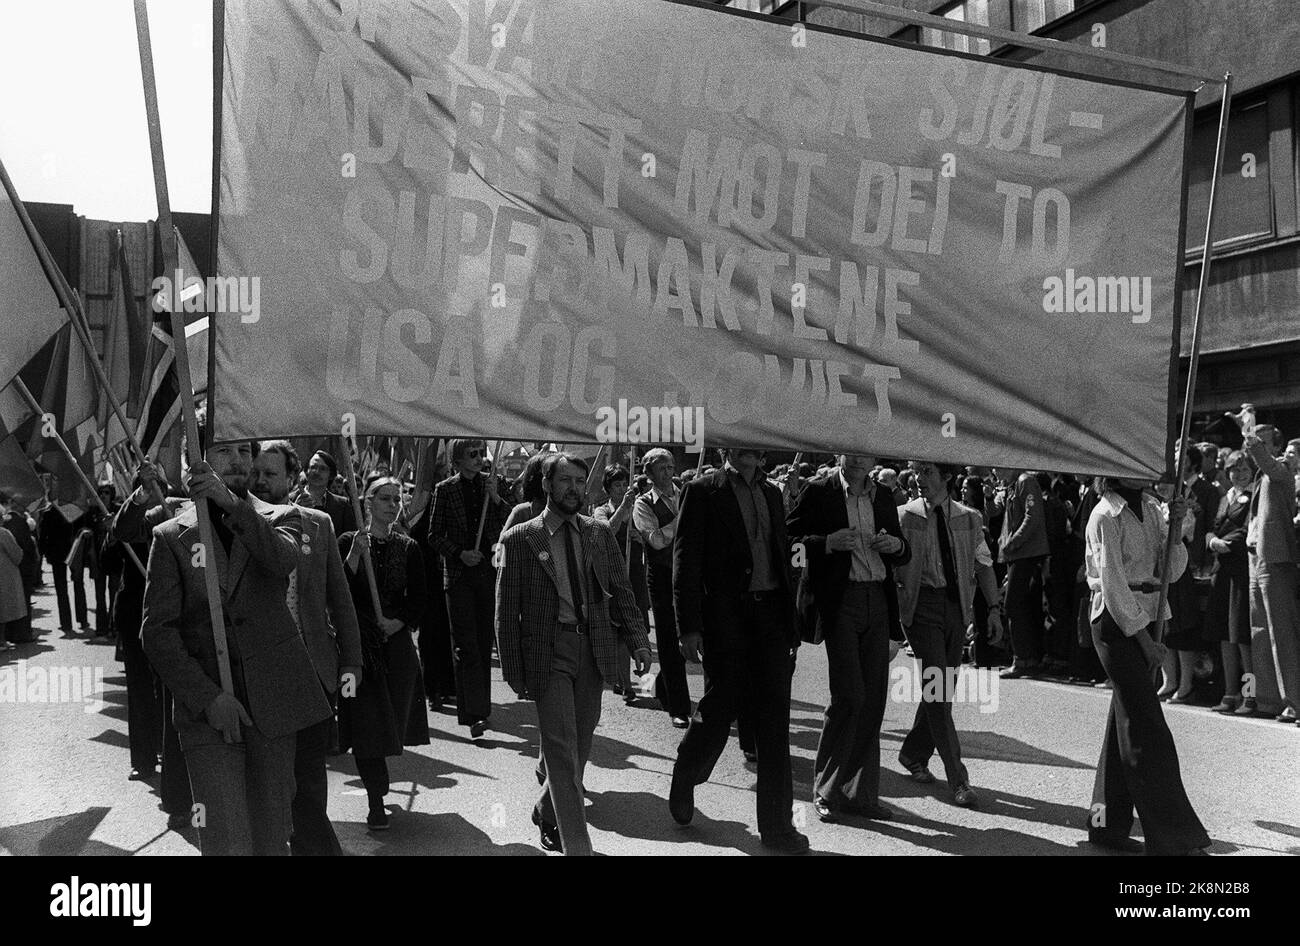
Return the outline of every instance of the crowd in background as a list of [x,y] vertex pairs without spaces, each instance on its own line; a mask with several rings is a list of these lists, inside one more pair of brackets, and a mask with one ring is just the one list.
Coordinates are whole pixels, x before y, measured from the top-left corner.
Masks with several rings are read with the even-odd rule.
[[[371,801],[370,828],[386,829],[387,758],[428,739],[424,712],[455,703],[458,722],[476,740],[490,727],[496,542],[507,530],[545,514],[550,486],[542,481],[548,451],[537,449],[517,478],[480,476],[492,466],[485,442],[460,441],[440,456],[428,490],[394,476],[382,461],[356,480],[354,504],[334,456],[322,449],[303,462],[287,442],[264,443],[250,458],[249,491],[267,501],[316,510],[343,563],[360,649],[335,661],[362,681],[357,702],[336,698],[346,674],[322,682],[332,705],[314,724],[319,757],[351,749]],[[1189,565],[1167,591],[1172,614],[1157,686],[1160,700],[1206,706],[1219,713],[1294,721],[1297,667],[1297,488],[1300,484],[1300,438],[1283,445],[1276,429],[1264,425],[1242,450],[1200,443],[1184,450],[1183,483],[1189,510],[1179,528]],[[128,679],[132,779],[152,779],[162,765],[162,804],[180,828],[193,802],[181,739],[172,720],[178,706],[141,637],[146,581],[126,552],[150,561],[148,531],[114,528],[133,504],[167,522],[177,511],[142,499],[155,482],[176,497],[156,469],[143,468],[125,504],[111,485],[100,488],[108,516],[97,510],[70,518],[49,498],[28,513],[0,492],[0,649],[34,640],[30,600],[49,562],[62,634],[116,645]],[[1062,473],[967,467],[945,481],[951,499],[979,513],[997,584],[997,602],[977,587],[961,660],[1001,671],[1002,678],[1048,678],[1081,685],[1110,686],[1091,635],[1085,549],[1088,522],[1100,498],[1098,483]],[[660,447],[643,453],[635,471],[617,462],[589,471],[586,508],[612,530],[641,616],[658,641],[654,695],[674,727],[687,728],[694,713],[674,616],[672,547],[680,497],[693,480],[718,473],[710,457],[678,470],[676,453]],[[762,474],[782,495],[788,515],[809,485],[840,474],[835,456],[809,463],[801,455]],[[881,460],[869,471],[870,482],[901,508],[923,495],[916,464]],[[644,698],[625,657],[612,687],[630,703]],[[375,610],[361,563],[368,556],[376,568],[381,607]],[[740,742],[748,760],[755,758],[754,735],[740,713]],[[306,636],[304,610],[291,583],[290,608]],[[1151,484],[1149,493],[1167,503],[1175,485]],[[86,600],[85,576],[95,592],[93,613]],[[195,480],[188,490],[219,489]]]

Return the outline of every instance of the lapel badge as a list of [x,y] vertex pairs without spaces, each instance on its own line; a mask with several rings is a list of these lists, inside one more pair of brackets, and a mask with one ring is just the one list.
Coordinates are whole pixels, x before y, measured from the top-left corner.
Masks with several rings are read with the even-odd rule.
[[538,553],[538,557],[539,561],[545,562],[550,559],[550,555],[548,551],[544,550]]

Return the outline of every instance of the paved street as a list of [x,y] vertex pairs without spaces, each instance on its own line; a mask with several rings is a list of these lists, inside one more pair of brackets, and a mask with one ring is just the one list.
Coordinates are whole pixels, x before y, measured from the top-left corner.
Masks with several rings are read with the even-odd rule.
[[[819,824],[809,804],[813,760],[827,687],[824,649],[807,645],[800,651],[792,710],[792,740],[798,814],[817,854],[1050,854],[1095,856],[1080,840],[1109,698],[1108,691],[1035,681],[963,683],[974,700],[955,709],[966,761],[983,806],[974,812],[952,806],[937,758],[931,766],[940,779],[934,786],[917,786],[901,777],[895,754],[915,711],[916,693],[908,693],[912,661],[901,653],[892,666],[894,685],[884,724],[882,800],[900,813],[898,821]],[[155,785],[128,781],[125,679],[112,647],[60,636],[48,581],[36,598],[41,639],[0,656],[0,854],[197,854],[193,838],[168,830]],[[430,714],[431,743],[390,761],[392,830],[375,834],[365,828],[366,799],[350,755],[330,759],[330,813],[349,854],[542,854],[529,815],[537,789],[533,774],[536,734],[533,705],[516,702],[496,672],[493,730],[475,746],[450,712]],[[696,821],[684,830],[671,822],[666,805],[672,761],[680,735],[650,697],[631,708],[608,692],[586,781],[594,847],[604,854],[761,854],[754,822],[754,772],[746,766],[733,737],[709,783],[698,788]],[[1191,800],[1214,840],[1213,854],[1300,854],[1300,729],[1273,722],[1219,717],[1201,707],[1167,707]],[[34,681],[68,677],[72,667],[92,680],[102,670],[100,702],[28,703]],[[696,667],[690,687],[698,700],[703,681]]]

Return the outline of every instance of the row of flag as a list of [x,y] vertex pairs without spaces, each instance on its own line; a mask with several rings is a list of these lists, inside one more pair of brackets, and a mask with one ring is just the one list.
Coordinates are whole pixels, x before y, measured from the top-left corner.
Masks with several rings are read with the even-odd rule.
[[[46,500],[71,517],[88,508],[94,499],[58,440],[63,442],[91,483],[114,483],[121,497],[135,464],[127,433],[102,390],[91,359],[98,358],[110,387],[123,407],[127,422],[146,453],[157,460],[167,444],[174,444],[181,405],[169,315],[138,299],[121,230],[113,232],[107,263],[111,302],[103,329],[103,351],[91,354],[83,343],[90,331],[78,332],[72,320],[85,318],[79,298],[73,297],[73,313],[62,307],[53,282],[62,277],[46,268],[54,265],[34,228],[25,225],[26,212],[0,164],[0,267],[7,275],[0,285],[0,486],[28,508]],[[206,315],[200,312],[186,314],[195,388],[206,389]],[[186,277],[202,275],[177,231],[180,267]],[[179,474],[179,451],[162,457],[173,478]],[[40,407],[39,417],[20,390],[23,382]],[[40,474],[55,474],[54,489]]]

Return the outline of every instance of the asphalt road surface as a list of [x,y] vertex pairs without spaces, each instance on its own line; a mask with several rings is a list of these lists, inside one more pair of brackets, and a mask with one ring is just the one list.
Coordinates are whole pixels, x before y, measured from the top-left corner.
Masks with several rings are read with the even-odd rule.
[[[798,823],[809,835],[814,853],[1115,856],[1094,851],[1082,840],[1110,694],[1105,690],[1032,680],[999,681],[966,668],[960,685],[969,698],[954,708],[965,760],[982,803],[977,811],[954,807],[937,757],[935,785],[919,786],[904,778],[896,757],[920,696],[911,658],[900,652],[891,668],[891,692],[882,733],[882,801],[898,812],[897,821],[820,824],[810,804],[813,761],[828,691],[824,648],[803,646],[795,675],[791,733]],[[89,635],[61,636],[48,580],[35,599],[40,640],[0,655],[0,854],[198,854],[193,833],[169,831],[154,783],[128,781],[125,677],[110,645],[89,642]],[[475,743],[448,708],[429,715],[431,743],[392,759],[391,829],[377,834],[365,828],[366,798],[350,755],[329,759],[330,814],[347,854],[542,854],[529,813],[538,791],[533,772],[537,738],[534,706],[516,701],[495,670],[492,730]],[[586,779],[589,824],[598,854],[762,854],[755,826],[755,771],[745,763],[734,735],[708,783],[697,788],[693,825],[681,829],[670,818],[666,803],[676,746],[681,736],[650,696],[627,708],[620,696],[608,692]],[[1275,722],[1217,716],[1202,707],[1166,706],[1189,796],[1214,841],[1212,854],[1300,854],[1300,728]],[[35,681],[63,680],[64,700],[31,702]],[[693,697],[702,695],[703,678],[695,666],[690,681]],[[67,693],[72,674],[92,684],[80,693]]]

